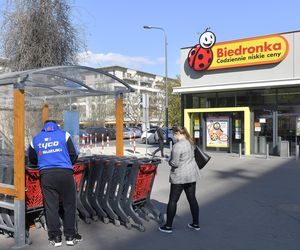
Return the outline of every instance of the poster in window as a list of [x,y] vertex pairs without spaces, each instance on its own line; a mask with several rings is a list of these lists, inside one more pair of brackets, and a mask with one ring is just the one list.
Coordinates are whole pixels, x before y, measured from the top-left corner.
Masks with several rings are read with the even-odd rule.
[[207,120],[207,147],[229,147],[228,137],[229,123],[229,117],[208,117]]
[[296,122],[296,136],[300,136],[300,116],[298,116]]
[[254,125],[254,131],[257,132],[261,132],[261,126],[259,122],[255,122]]
[[237,119],[235,121],[235,139],[241,139],[241,120]]
[[200,121],[199,117],[195,117],[194,120],[194,130],[199,130],[200,128]]

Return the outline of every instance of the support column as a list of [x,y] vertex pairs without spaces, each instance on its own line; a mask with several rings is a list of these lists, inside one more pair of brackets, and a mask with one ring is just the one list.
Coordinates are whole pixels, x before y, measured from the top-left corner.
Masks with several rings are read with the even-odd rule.
[[42,111],[42,123],[43,125],[45,121],[49,119],[49,108],[47,103],[46,102],[43,104]]
[[15,244],[14,248],[20,248],[25,246],[26,235],[25,234],[25,144],[24,121],[24,90],[19,88],[19,86],[15,86],[14,93],[14,141],[14,184],[17,190],[17,194],[14,200],[15,205],[14,214],[14,220],[15,234],[14,236],[15,240]]
[[120,157],[124,156],[124,150],[123,131],[124,114],[123,107],[123,95],[121,92],[120,94],[116,96],[116,156]]

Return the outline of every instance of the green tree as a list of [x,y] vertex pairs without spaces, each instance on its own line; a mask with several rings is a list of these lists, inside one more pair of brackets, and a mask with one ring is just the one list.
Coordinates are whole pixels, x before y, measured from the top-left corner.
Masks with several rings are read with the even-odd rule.
[[168,113],[169,127],[176,124],[181,124],[181,115],[182,117],[181,110],[181,96],[178,94],[172,94],[174,86],[175,87],[180,87],[181,85],[180,79],[178,75],[176,80],[169,80],[168,83]]

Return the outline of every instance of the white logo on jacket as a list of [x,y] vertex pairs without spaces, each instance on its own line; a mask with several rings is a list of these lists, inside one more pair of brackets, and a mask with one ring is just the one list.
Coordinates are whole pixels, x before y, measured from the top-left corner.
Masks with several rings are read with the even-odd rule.
[[38,143],[38,147],[41,149],[46,149],[54,146],[58,146],[59,145],[59,141],[54,141],[52,142]]

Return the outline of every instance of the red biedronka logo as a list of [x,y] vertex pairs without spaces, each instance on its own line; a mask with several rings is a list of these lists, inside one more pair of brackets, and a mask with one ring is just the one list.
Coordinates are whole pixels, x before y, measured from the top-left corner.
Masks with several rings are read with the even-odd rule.
[[213,70],[218,69],[239,67],[277,63],[283,60],[287,56],[289,48],[287,40],[283,36],[277,35],[272,35],[225,42],[215,44],[216,38],[213,32],[207,30],[199,36],[199,43],[190,49],[187,60],[190,67],[196,71]]

